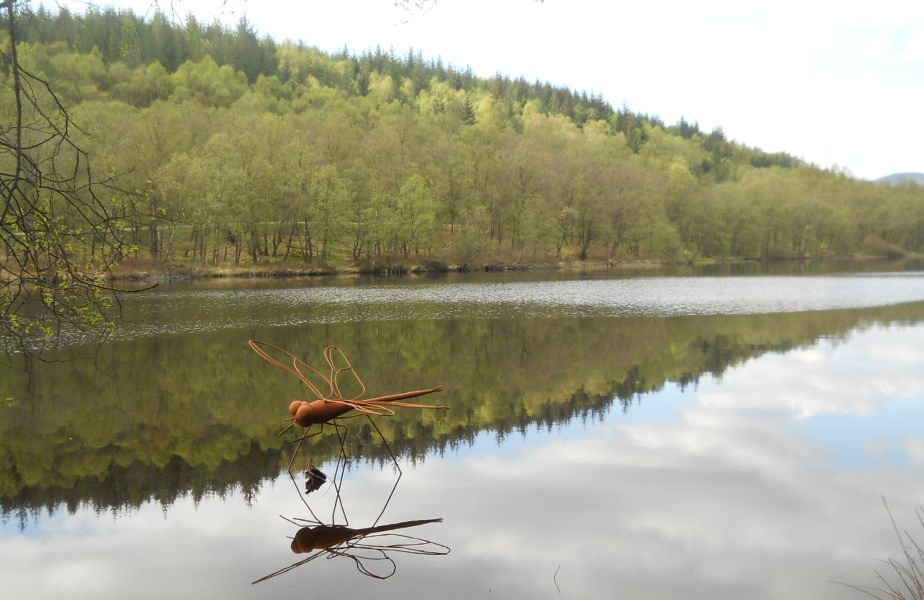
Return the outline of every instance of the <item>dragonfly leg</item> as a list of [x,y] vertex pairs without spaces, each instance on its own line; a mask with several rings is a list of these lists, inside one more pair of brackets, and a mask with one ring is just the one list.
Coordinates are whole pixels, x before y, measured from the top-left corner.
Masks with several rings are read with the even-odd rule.
[[306,430],[305,434],[298,438],[296,447],[293,453],[289,463],[287,469],[290,473],[295,460],[303,442],[308,438],[313,436],[318,435],[323,431],[323,425],[322,423],[317,432],[310,433],[310,426]]
[[383,507],[372,526],[375,527],[383,515],[395,492],[403,474],[395,456],[388,444],[387,441],[375,422],[369,415],[366,415],[373,427],[379,435],[394,464],[395,468],[397,469],[398,475]]
[[373,427],[379,435],[387,451],[388,452],[399,475],[399,477],[403,474],[401,470],[397,460],[388,443],[381,431],[373,419],[368,415],[366,415]]
[[[337,434],[340,445],[340,453],[332,481],[336,491],[336,496],[334,506],[332,512],[332,523],[334,522],[338,503],[342,515],[344,519],[345,525],[349,525],[348,519],[342,502],[342,498],[340,492],[347,465],[347,461],[345,451],[345,442],[348,431],[348,427],[331,420],[330,424],[334,427]],[[341,429],[343,430],[341,436]]]
[[276,435],[278,436],[282,436],[295,426],[294,419],[288,419],[286,420],[293,421]]
[[308,503],[301,491],[298,484],[295,479],[293,474],[289,470],[288,474],[296,490],[297,494],[302,502],[305,506],[313,518],[313,522],[320,525],[322,523],[315,514]]

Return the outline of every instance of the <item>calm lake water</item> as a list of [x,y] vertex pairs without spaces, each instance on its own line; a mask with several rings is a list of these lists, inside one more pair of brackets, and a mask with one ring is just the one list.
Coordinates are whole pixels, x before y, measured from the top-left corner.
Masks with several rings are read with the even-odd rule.
[[[838,584],[872,585],[878,559],[901,554],[882,498],[900,526],[924,542],[914,509],[924,503],[924,271],[623,277],[538,274],[497,274],[457,277],[186,283],[126,298],[125,323],[102,348],[73,335],[58,357],[81,359],[37,364],[31,372],[0,366],[0,590],[9,598],[129,598],[479,597],[762,598],[861,598],[860,593]],[[304,496],[304,469],[311,461],[331,476],[338,467],[339,441],[329,428],[302,447],[295,482],[285,471],[293,445],[278,435],[290,400],[307,396],[294,378],[259,359],[246,345],[253,338],[274,342],[321,366],[323,346],[335,343],[351,358],[372,395],[443,385],[446,391],[420,400],[450,406],[445,412],[398,409],[398,415],[375,419],[404,472],[399,480],[384,443],[365,418],[347,420],[346,464],[336,521],[357,528],[443,519],[365,536],[258,584],[250,583],[315,554],[293,553],[312,514],[329,524],[338,495],[331,484]]]

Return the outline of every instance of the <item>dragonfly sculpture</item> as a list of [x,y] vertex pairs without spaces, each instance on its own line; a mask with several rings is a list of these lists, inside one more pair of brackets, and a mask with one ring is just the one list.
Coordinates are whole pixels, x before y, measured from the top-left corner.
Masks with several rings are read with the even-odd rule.
[[447,546],[418,537],[393,533],[398,530],[433,523],[442,522],[442,518],[408,521],[362,528],[352,528],[344,525],[304,524],[311,522],[303,519],[291,519],[281,517],[299,528],[292,539],[290,548],[294,554],[307,554],[307,557],[252,582],[256,584],[275,577],[322,557],[330,559],[344,557],[353,560],[358,571],[364,575],[378,579],[386,579],[395,574],[397,567],[393,554],[406,554],[435,556],[448,554],[451,550]]
[[[297,438],[297,444],[288,466],[290,472],[303,442],[310,437],[320,434],[327,423],[336,428],[341,447],[341,457],[344,453],[344,439],[340,432],[346,433],[346,426],[337,422],[337,418],[349,418],[346,414],[355,411],[355,416],[365,415],[381,438],[399,473],[401,469],[387,442],[372,417],[395,415],[394,407],[425,409],[445,409],[449,407],[406,402],[407,399],[442,391],[442,386],[363,399],[366,392],[366,387],[352,363],[340,349],[331,345],[324,349],[324,358],[327,368],[327,373],[313,367],[291,352],[273,344],[257,340],[250,340],[249,345],[257,354],[271,364],[293,375],[307,387],[314,399],[309,401],[295,400],[289,404],[289,418],[292,422],[279,435],[283,434],[296,426],[304,427],[304,433]],[[313,426],[318,426],[316,431],[312,431]]]

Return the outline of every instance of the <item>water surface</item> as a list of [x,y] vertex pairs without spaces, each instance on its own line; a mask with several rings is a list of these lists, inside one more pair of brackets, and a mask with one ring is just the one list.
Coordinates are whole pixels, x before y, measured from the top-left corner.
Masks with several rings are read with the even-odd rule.
[[[918,271],[800,276],[592,278],[529,275],[463,280],[292,282],[168,286],[127,303],[128,323],[101,349],[74,344],[65,351],[92,359],[37,364],[31,373],[7,368],[0,378],[0,459],[4,466],[0,480],[0,574],[12,597],[303,597],[308,594],[348,596],[547,597],[741,598],[850,597],[854,592],[830,582],[871,583],[874,564],[865,558],[897,555],[881,496],[913,533],[912,510],[924,497],[924,279]],[[256,586],[249,582],[299,560],[289,546],[297,527],[279,517],[310,518],[297,488],[283,471],[291,448],[276,436],[288,401],[303,394],[296,383],[249,353],[247,338],[272,340],[318,363],[323,345],[335,342],[353,359],[373,394],[444,384],[445,413],[407,411],[378,421],[404,472],[379,524],[442,517],[443,521],[402,531],[452,549],[448,555],[394,554],[396,574],[383,582],[363,575],[350,557],[321,558]],[[352,419],[346,447],[350,460],[341,495],[352,527],[372,525],[397,479],[384,445],[367,422]],[[332,474],[339,445],[333,435],[323,435],[302,456]],[[326,520],[335,493],[328,487],[305,498]]]

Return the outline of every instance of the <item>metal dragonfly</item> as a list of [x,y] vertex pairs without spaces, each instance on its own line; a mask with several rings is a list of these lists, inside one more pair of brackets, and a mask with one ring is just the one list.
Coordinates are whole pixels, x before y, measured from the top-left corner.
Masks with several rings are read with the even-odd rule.
[[[287,468],[290,472],[302,444],[307,439],[321,433],[326,423],[336,428],[341,447],[341,456],[344,456],[344,441],[347,427],[335,421],[352,411],[368,417],[370,422],[381,438],[399,473],[401,469],[383,434],[371,416],[393,416],[395,412],[392,407],[427,409],[448,409],[447,406],[419,404],[403,401],[411,398],[442,391],[442,386],[362,399],[366,392],[366,387],[351,362],[338,347],[330,345],[324,349],[324,359],[329,371],[328,375],[313,367],[291,352],[273,344],[257,340],[249,340],[249,345],[254,352],[271,364],[297,377],[310,391],[316,399],[311,401],[297,400],[291,402],[288,409],[292,423],[280,432],[281,436],[297,425],[306,429],[297,440],[297,445]],[[352,397],[346,397],[342,388],[351,387]],[[318,431],[310,432],[313,425],[319,425]],[[347,377],[351,381],[341,381],[342,377]]]

